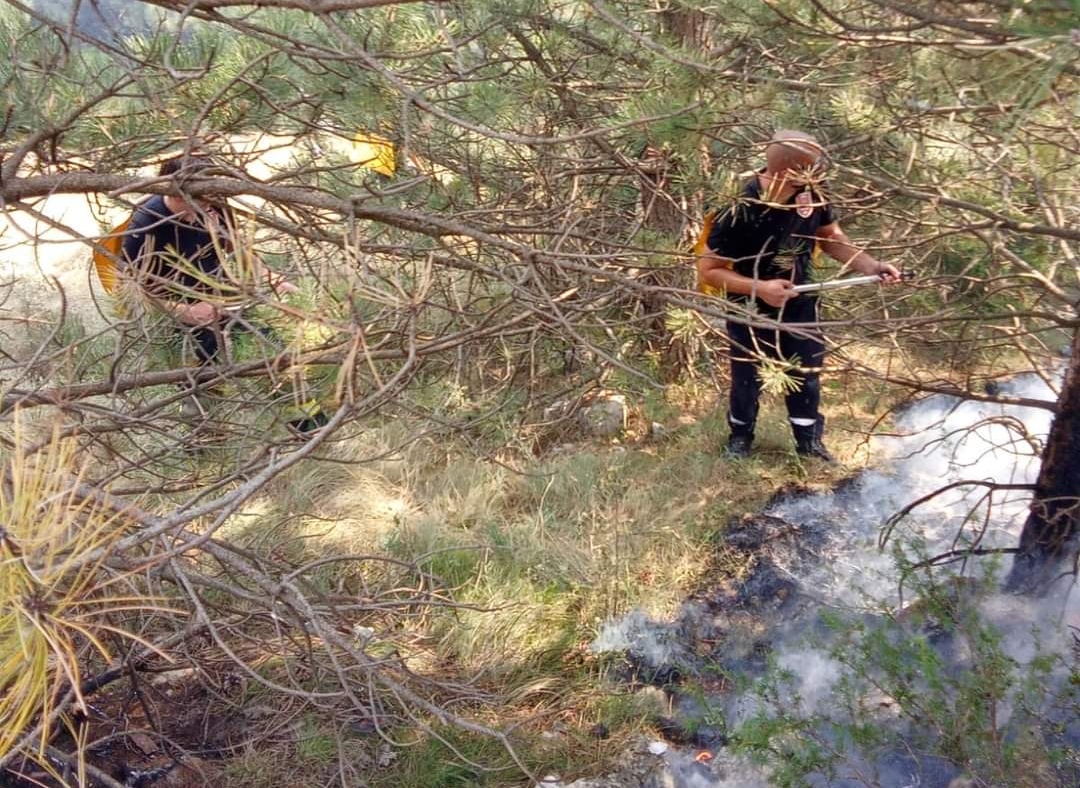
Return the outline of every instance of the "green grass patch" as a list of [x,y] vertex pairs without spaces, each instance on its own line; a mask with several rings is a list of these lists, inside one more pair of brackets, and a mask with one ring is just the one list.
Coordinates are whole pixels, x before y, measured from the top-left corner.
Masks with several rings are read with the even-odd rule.
[[390,767],[370,773],[371,788],[462,788],[466,786],[496,786],[519,785],[525,780],[519,762],[539,778],[551,772],[566,776],[568,771],[577,768],[593,769],[611,759],[616,747],[624,746],[625,742],[613,739],[600,744],[552,718],[517,728],[512,738],[513,755],[497,739],[443,727],[430,729],[416,743],[395,749],[395,758]]

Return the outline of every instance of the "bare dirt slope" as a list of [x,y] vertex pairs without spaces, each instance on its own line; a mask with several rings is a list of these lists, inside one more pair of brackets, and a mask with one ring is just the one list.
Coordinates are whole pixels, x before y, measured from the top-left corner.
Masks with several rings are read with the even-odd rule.
[[74,195],[55,195],[32,204],[33,213],[24,211],[0,213],[0,329],[5,335],[4,345],[8,353],[16,356],[25,349],[31,335],[41,335],[33,329],[57,325],[62,314],[92,332],[105,328],[109,321],[109,307],[91,265],[91,248],[84,239],[97,237],[124,213],[119,209],[110,210],[84,196]]

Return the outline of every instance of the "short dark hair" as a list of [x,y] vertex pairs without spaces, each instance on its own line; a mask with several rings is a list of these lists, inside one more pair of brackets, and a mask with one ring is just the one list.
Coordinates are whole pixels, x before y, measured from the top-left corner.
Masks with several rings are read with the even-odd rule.
[[216,166],[214,162],[210,157],[200,154],[183,154],[161,162],[158,172],[159,177],[170,177],[178,174],[191,175]]

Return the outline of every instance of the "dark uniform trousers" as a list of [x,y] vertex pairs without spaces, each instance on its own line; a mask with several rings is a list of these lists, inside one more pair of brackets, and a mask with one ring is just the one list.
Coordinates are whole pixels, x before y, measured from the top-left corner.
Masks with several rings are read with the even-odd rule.
[[[798,329],[795,333],[772,327],[753,327],[728,320],[726,328],[731,345],[730,354],[731,378],[729,421],[732,436],[753,438],[759,406],[761,380],[758,374],[759,360],[762,356],[796,363],[801,369],[788,372],[798,385],[786,395],[786,406],[796,439],[800,443],[821,437],[825,422],[819,413],[820,393],[819,370],[824,363],[825,347],[820,332],[813,325]],[[803,295],[788,301],[779,320],[783,323],[817,323],[817,297]]]
[[187,329],[192,339],[196,358],[200,365],[206,365],[211,363],[217,358],[220,348],[224,327],[216,325],[193,327]]

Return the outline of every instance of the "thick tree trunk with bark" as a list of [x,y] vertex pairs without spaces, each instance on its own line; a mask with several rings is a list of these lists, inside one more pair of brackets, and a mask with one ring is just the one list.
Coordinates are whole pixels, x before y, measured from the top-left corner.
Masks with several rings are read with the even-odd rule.
[[[640,173],[643,226],[666,235],[680,248],[688,248],[692,240],[688,219],[689,215],[700,215],[700,204],[695,213],[691,214],[685,197],[671,194],[670,188],[678,165],[666,151],[649,145],[642,153]],[[658,355],[660,378],[666,382],[678,380],[691,364],[690,352],[683,341],[672,335],[665,322],[665,308],[662,302],[647,296],[641,302],[647,318],[643,325],[647,350]],[[684,48],[698,54],[704,53],[712,47],[713,22],[710,15],[675,1],[661,11],[659,17],[663,29],[676,38]],[[660,287],[691,287],[691,264],[683,268],[675,267],[650,272],[647,283]]]
[[1069,365],[1043,456],[1031,509],[1020,538],[1020,549],[1006,585],[1013,590],[1039,589],[1060,572],[1069,569],[1068,558],[1075,564],[1075,550],[1080,528],[1080,327],[1074,330]]
[[678,38],[685,47],[703,52],[712,48],[712,37],[715,21],[713,17],[700,10],[684,6],[680,3],[672,3],[660,13],[660,18],[663,28]]
[[[641,197],[643,225],[672,239],[676,246],[688,246],[686,205],[675,199],[668,190],[675,164],[664,151],[648,145],[641,158]],[[665,322],[666,313],[664,301],[645,294],[641,301],[646,318],[643,324],[646,349],[659,357],[659,375],[664,382],[674,382],[681,377],[690,364],[689,352],[684,342],[672,334]],[[690,287],[690,267],[673,266],[650,271],[645,281],[653,287]]]

